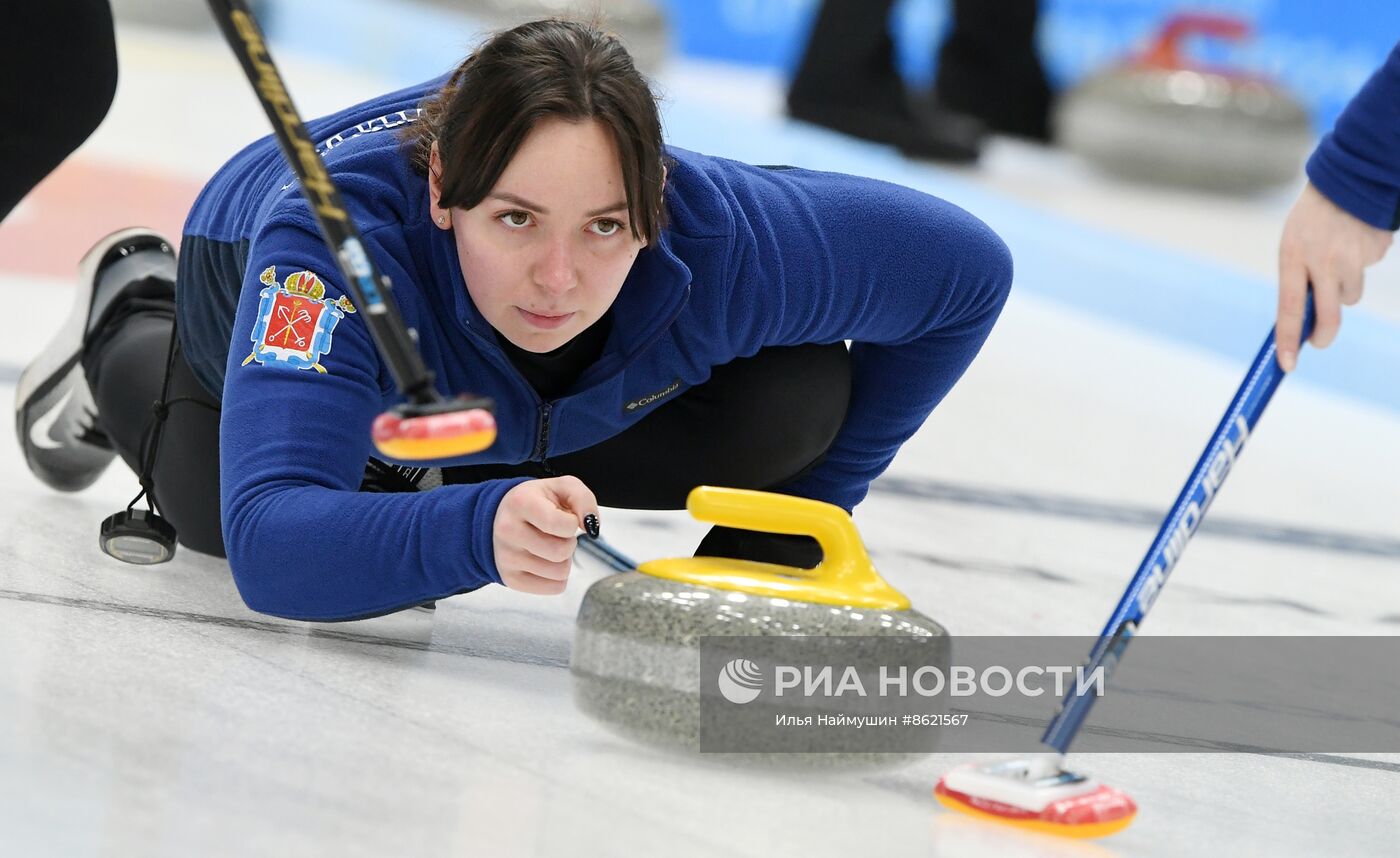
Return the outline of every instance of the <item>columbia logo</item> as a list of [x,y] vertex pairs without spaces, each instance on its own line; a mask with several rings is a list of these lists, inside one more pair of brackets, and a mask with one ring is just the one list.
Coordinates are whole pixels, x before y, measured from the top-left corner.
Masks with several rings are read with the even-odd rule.
[[654,403],[674,393],[680,389],[681,383],[679,379],[675,379],[672,383],[662,390],[627,403],[624,406],[624,411],[631,412]]

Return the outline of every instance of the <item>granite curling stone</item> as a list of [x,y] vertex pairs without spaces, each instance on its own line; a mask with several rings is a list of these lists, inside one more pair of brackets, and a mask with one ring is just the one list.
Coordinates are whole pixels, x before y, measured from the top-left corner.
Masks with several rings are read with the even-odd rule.
[[[707,635],[734,638],[734,653],[743,654],[746,638],[823,636],[822,646],[835,646],[850,663],[932,665],[947,673],[951,641],[942,625],[911,608],[907,598],[888,584],[872,566],[851,517],[841,508],[816,501],[754,491],[700,487],[689,496],[687,507],[697,520],[745,529],[814,536],[823,550],[823,561],[812,570],[721,558],[697,557],[653,561],[596,582],[586,593],[579,612],[571,664],[575,702],[581,710],[623,736],[651,745],[692,752],[701,750],[702,694],[714,701],[719,684],[702,677],[700,643]],[[892,734],[855,730],[839,736],[808,730],[809,745],[796,749],[790,734],[780,748],[708,755],[764,765],[849,769],[907,764],[934,750],[938,731],[925,727],[895,736],[898,751],[872,750],[872,742],[890,743]],[[761,711],[761,718],[823,714],[834,705],[830,699],[788,695],[784,700],[758,700],[744,714]],[[869,715],[878,715],[886,702],[872,698],[859,703]],[[940,700],[923,703],[922,713],[946,712],[946,704]],[[839,712],[852,713],[851,701],[842,700]]]
[[1179,54],[1179,42],[1187,36],[1201,34],[1236,40],[1245,36],[1249,28],[1236,18],[1208,15],[1182,15],[1167,23],[1154,46],[1143,54],[1088,77],[1063,95],[1054,117],[1057,142],[1110,173],[1144,181],[1234,192],[1250,192],[1294,181],[1313,142],[1313,133],[1306,109],[1282,87],[1264,78],[1189,62]]

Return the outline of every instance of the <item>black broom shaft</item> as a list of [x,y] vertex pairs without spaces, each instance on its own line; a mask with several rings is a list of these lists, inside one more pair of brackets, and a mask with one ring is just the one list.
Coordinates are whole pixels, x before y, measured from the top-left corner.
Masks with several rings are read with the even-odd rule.
[[226,39],[238,59],[272,125],[283,154],[299,180],[325,240],[340,269],[356,305],[362,309],[373,340],[386,361],[399,391],[416,404],[430,404],[440,400],[433,386],[433,374],[424,363],[406,327],[393,296],[390,281],[379,270],[365,250],[360,235],[304,126],[266,45],[265,38],[243,0],[207,0]]

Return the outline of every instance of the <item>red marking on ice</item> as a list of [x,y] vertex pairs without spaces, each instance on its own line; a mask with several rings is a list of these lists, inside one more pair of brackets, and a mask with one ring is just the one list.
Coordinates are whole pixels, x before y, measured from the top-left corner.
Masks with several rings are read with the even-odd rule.
[[100,162],[70,159],[38,186],[0,225],[0,273],[37,275],[62,278],[75,276],[78,260],[99,239],[114,230],[132,226],[148,226],[178,242],[186,215],[202,186],[202,182],[153,171]]

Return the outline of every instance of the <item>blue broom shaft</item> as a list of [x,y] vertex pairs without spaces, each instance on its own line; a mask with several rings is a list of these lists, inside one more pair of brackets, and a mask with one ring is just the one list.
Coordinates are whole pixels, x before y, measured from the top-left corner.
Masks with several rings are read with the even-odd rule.
[[593,537],[586,534],[580,534],[577,539],[578,549],[598,560],[618,572],[629,572],[636,571],[637,564],[600,537]]
[[[1102,632],[1083,667],[1086,680],[1092,678],[1095,670],[1102,669],[1102,681],[1106,683],[1215,497],[1285,373],[1277,365],[1274,331],[1270,331],[1233,399]],[[1078,682],[1070,686],[1061,707],[1046,729],[1041,742],[1064,754],[1097,699],[1088,680],[1081,689]],[[1305,341],[1311,332],[1315,319],[1313,300],[1309,294],[1305,309],[1301,339]]]

